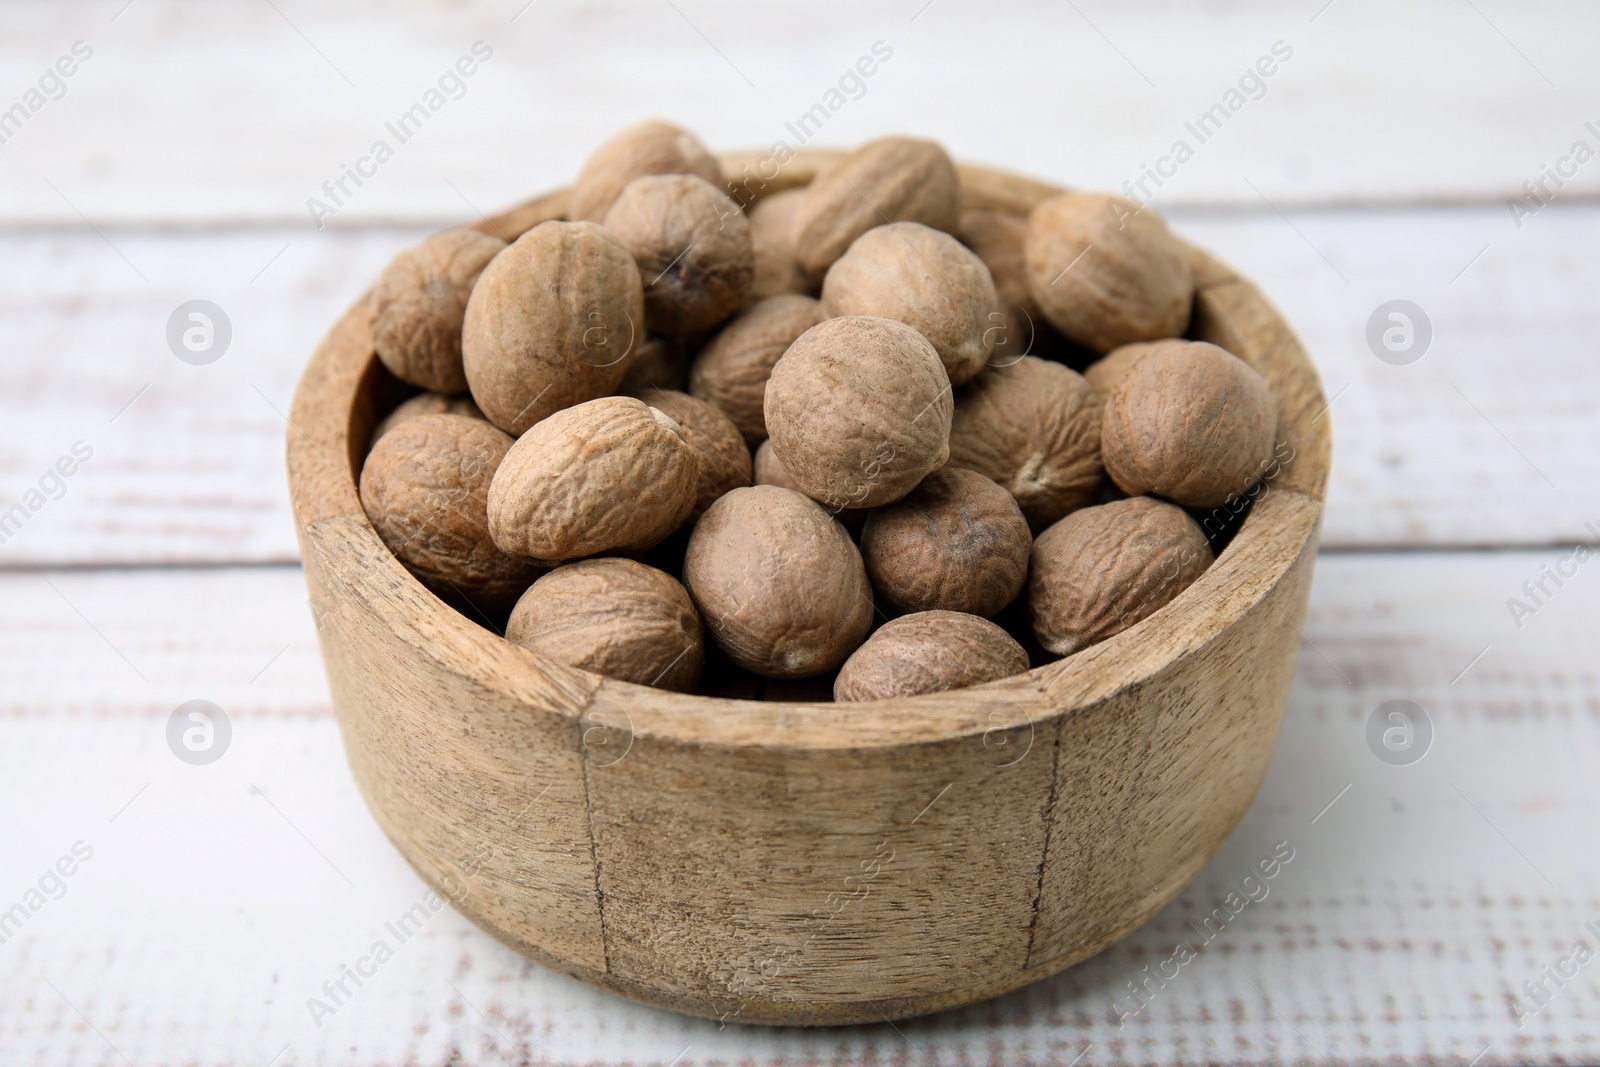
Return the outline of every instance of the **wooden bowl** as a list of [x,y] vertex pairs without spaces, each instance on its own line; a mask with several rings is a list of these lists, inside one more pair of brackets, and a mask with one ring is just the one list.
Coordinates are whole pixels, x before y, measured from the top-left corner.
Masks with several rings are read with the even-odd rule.
[[[1194,334],[1236,353],[1263,374],[1278,398],[1281,466],[1213,566],[1169,606],[1108,641],[1027,674],[970,690],[862,704],[755,701],[689,696],[608,680],[512,645],[428,593],[388,551],[361,510],[356,483],[371,428],[396,397],[373,352],[364,299],[342,317],[317,349],[296,392],[288,437],[289,478],[308,584],[337,715],[354,777],[380,825],[423,878],[478,925],[523,955],[619,995],[688,1014],[758,1024],[844,1024],[900,1018],[983,1001],[1051,975],[1097,952],[1146,921],[1200,871],[1248,808],[1268,768],[1289,689],[1312,572],[1331,446],[1318,376],[1290,330],[1254,286],[1197,249]],[[975,165],[960,168],[968,205],[1024,212],[1059,188]],[[773,164],[757,154],[724,157],[724,169],[754,197],[806,182],[834,153],[801,153],[764,181]],[[565,211],[560,191],[479,224],[510,238]]]

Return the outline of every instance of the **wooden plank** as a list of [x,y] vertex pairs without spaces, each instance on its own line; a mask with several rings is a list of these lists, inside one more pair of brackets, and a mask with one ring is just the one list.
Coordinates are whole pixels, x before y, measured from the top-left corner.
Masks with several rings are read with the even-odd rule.
[[[818,107],[804,134],[816,144],[847,145],[893,128],[939,138],[961,155],[1076,184],[1119,189],[1185,139],[1196,153],[1159,190],[1159,203],[1258,204],[1258,190],[1278,203],[1507,198],[1588,134],[1581,102],[1596,99],[1600,74],[1588,56],[1600,13],[1576,0],[1528,8],[1497,0],[1471,5],[1429,0],[1394,9],[1355,4],[1245,2],[1195,11],[1165,2],[1053,4],[1038,0],[999,5],[829,0],[799,8],[708,0],[673,5],[559,0],[394,6],[371,0],[343,6],[144,0],[125,11],[87,0],[10,11],[0,59],[13,72],[7,105],[78,39],[94,48],[93,56],[5,147],[0,219],[113,221],[270,219],[310,228],[307,201],[385,138],[396,153],[341,204],[332,222],[457,217],[464,196],[487,209],[567,181],[601,136],[654,111],[668,112],[722,150],[800,141],[789,129]],[[494,55],[404,143],[386,129],[480,39]],[[1214,105],[1236,106],[1204,142],[1186,127]],[[890,54],[863,80],[845,77],[878,41]],[[1600,191],[1600,167],[1583,167],[1562,196]],[[1237,96],[1239,80],[1264,57],[1274,73]],[[951,77],[953,57],[966,57],[972,77]],[[1291,56],[1274,66],[1273,44]]]
[[[1260,795],[1220,855],[1152,922],[1079,968],[989,1004],[920,1021],[822,1031],[725,1027],[637,1007],[524,961],[443,907],[403,942],[388,928],[426,893],[360,804],[329,711],[301,576],[295,567],[1,575],[0,806],[29,816],[0,821],[0,850],[8,859],[0,900],[7,909],[80,839],[94,855],[0,947],[0,1044],[16,1062],[173,1062],[367,1065],[376,1062],[717,1063],[898,1062],[1183,1063],[1415,1063],[1544,1064],[1600,1059],[1600,974],[1584,966],[1518,1027],[1512,1005],[1533,1008],[1523,987],[1557,966],[1600,913],[1600,870],[1584,842],[1600,812],[1600,678],[1588,654],[1600,613],[1600,588],[1587,563],[1517,629],[1504,604],[1562,552],[1324,554],[1278,751]],[[225,706],[235,727],[228,754],[207,768],[179,763],[164,742],[165,721],[176,703],[202,695]],[[1432,720],[1432,750],[1410,767],[1382,763],[1367,746],[1366,722],[1381,702],[1415,700]],[[394,953],[316,1025],[306,1003],[382,939]],[[1159,985],[1147,980],[1182,941],[1200,950]],[[1258,864],[1287,853],[1294,855],[1265,880]],[[113,642],[150,682],[139,679],[107,642]]]

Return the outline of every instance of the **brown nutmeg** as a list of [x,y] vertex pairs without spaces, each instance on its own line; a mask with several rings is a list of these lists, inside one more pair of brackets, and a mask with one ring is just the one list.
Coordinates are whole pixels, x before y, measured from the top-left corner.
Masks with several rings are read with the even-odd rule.
[[1189,586],[1214,560],[1208,541],[1197,523],[1182,508],[1148,497],[1135,497],[1076,511],[1040,534],[1034,543],[1028,587],[1028,605],[1034,632],[1045,649],[1060,655],[1067,655],[1109,638],[1156,612]]
[[900,501],[869,511],[861,537],[861,552],[875,592],[900,612],[954,611],[987,617],[999,612],[1016,597],[1025,584],[1032,540],[1026,520],[1009,492],[975,471],[948,466],[927,476],[914,490]]
[[946,232],[953,230],[959,221],[962,203],[961,190],[954,164],[941,146],[931,141],[895,136],[867,142],[842,160],[819,173],[805,191],[796,222],[796,256],[802,271],[812,282],[820,282],[828,269],[861,234],[886,222],[916,221]]
[[797,221],[804,196],[803,187],[775,193],[764,197],[747,209],[754,255],[754,277],[749,300],[758,301],[770,296],[789,293],[806,294],[812,290],[810,283],[800,268],[795,252]]
[[808,494],[832,508],[878,506],[902,497],[948,458],[952,400],[948,377],[934,349],[917,331],[900,322],[872,316],[848,316],[826,320],[800,336],[776,364],[766,387],[765,418],[775,452],[787,472]]
[[682,392],[657,389],[644,391],[639,398],[648,405],[666,414],[681,426],[685,440],[696,452],[700,461],[696,503],[689,519],[698,518],[717,499],[732,489],[752,485],[753,462],[750,452],[741,434],[728,417],[710,404]]
[[1067,356],[1067,344],[1044,318],[1028,288],[1025,249],[1027,217],[1002,211],[970,209],[963,211],[956,236],[981,259],[989,270],[996,290],[998,310],[990,315],[990,334],[994,343],[988,361],[991,366],[1007,366],[1023,354],[1059,358]]
[[569,665],[620,680],[682,692],[693,692],[704,663],[703,627],[684,586],[664,572],[629,559],[605,558],[564,564],[540,578],[521,596],[511,614],[505,636],[509,641]]
[[371,439],[373,444],[393,428],[408,420],[428,414],[454,414],[483,420],[483,413],[469,396],[445,396],[435,393],[423,393],[402,402],[374,428]]
[[660,120],[649,120],[625,129],[597,148],[587,160],[571,192],[567,215],[571,220],[601,222],[629,183],[643,175],[690,174],[703,179],[719,189],[724,186],[724,176],[716,159],[694,135],[676,125]]
[[462,362],[462,327],[469,296],[484,267],[507,245],[503,240],[468,229],[453,229],[432,235],[396,256],[382,272],[369,297],[374,348],[380,360],[399,380],[441,394],[465,393],[468,385]]
[[617,389],[620,395],[637,396],[645,390],[653,388],[685,390],[691,353],[688,347],[680,338],[649,337],[637,346],[624,376]]
[[691,366],[689,392],[715,406],[732,420],[752,446],[767,438],[764,410],[765,388],[773,367],[796,339],[825,318],[820,301],[800,294],[783,294],[760,300],[726,325],[695,358]]
[[1040,203],[1030,215],[1025,248],[1028,287],[1044,316],[1067,338],[1102,354],[1130,342],[1180,336],[1188,326],[1195,285],[1186,250],[1154,211],[1110,195],[1065,192]]
[[838,667],[858,646],[870,630],[874,612],[872,595],[859,552],[846,531],[817,504],[800,493],[768,484],[732,490],[711,506],[692,531],[685,560],[684,580],[716,645],[739,666],[771,678],[789,679],[810,677]]
[[363,466],[359,486],[362,507],[386,546],[427,587],[459,609],[488,614],[505,611],[542,571],[529,560],[505,553],[492,541],[486,509],[492,479],[512,445],[511,438],[485,421],[455,414],[424,414],[398,424],[375,443]]
[[1081,375],[1062,365],[1033,357],[1021,357],[1012,364],[990,368],[957,395],[950,439],[950,465],[977,470],[1010,492],[1036,533],[1075,509],[1092,503],[1104,478],[1100,455],[1099,404]]
[[691,174],[641,176],[628,184],[605,217],[605,226],[629,251],[636,261],[643,282],[647,323],[652,332],[678,337],[705,331],[723,321],[747,301],[754,274],[754,260],[748,221],[737,204],[713,185]]
[[605,397],[564,409],[535,425],[512,446],[495,476],[488,495],[489,527],[495,543],[507,552],[544,561],[562,561],[614,550],[643,550],[655,546],[689,517],[698,495],[699,459],[676,422],[632,397]]
[[1149,351],[1170,341],[1134,342],[1114,349],[1084,369],[1083,376],[1103,404],[1116,382],[1128,368]]
[[974,615],[954,611],[934,610],[906,615],[884,624],[846,661],[833,685],[835,701],[860,701],[909,696],[958,689],[1024,673],[1029,669],[1028,655],[1021,645],[995,623]]
[[763,441],[756,451],[753,462],[754,484],[773,485],[804,493],[787,473],[773,451],[770,439]]
[[827,316],[874,315],[906,323],[923,335],[937,351],[953,386],[963,384],[983,370],[994,342],[992,316],[998,308],[994,284],[982,260],[950,235],[915,222],[879,226],[865,232],[828,270],[822,288],[822,305]]
[[462,337],[464,367],[474,400],[493,424],[517,436],[555,411],[613,392],[627,372],[630,357],[644,330],[643,288],[632,255],[604,229],[594,223],[550,221],[535,226],[497,256],[483,272],[468,303]]
[[1152,493],[1195,508],[1218,507],[1245,493],[1271,467],[1276,431],[1276,402],[1269,386],[1253,368],[1222,348],[1205,342],[1169,341],[1144,354],[1118,378],[1106,402],[1101,427],[1106,469],[1118,486],[1131,495]]

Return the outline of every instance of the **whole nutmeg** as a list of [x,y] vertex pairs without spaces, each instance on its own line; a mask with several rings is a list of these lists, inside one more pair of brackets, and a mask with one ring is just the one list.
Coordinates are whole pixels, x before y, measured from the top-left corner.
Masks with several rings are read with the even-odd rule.
[[810,293],[811,285],[799,266],[795,251],[798,212],[804,197],[804,189],[798,188],[778,192],[764,197],[747,209],[754,256],[754,278],[749,299],[753,301],[784,293]]
[[469,396],[445,396],[435,393],[423,393],[404,401],[378,423],[372,432],[371,442],[374,443],[388,432],[405,421],[428,414],[455,414],[483,420],[483,414]]
[[805,492],[830,507],[874,507],[901,498],[948,459],[952,403],[949,381],[936,351],[916,330],[902,323],[869,315],[827,319],[798,338],[774,367],[766,388],[765,417],[775,453],[790,476]]
[[382,272],[369,297],[374,348],[380,360],[399,380],[441,394],[465,393],[468,385],[462,362],[462,325],[470,293],[484,268],[507,244],[501,239],[468,229],[454,229],[431,235],[417,245],[398,254]]
[[717,407],[731,419],[752,446],[767,437],[764,409],[765,388],[774,365],[794,341],[825,318],[820,302],[802,294],[783,294],[760,300],[731,321],[698,354],[691,365],[689,392]]
[[1025,248],[1028,287],[1044,316],[1067,338],[1102,354],[1130,342],[1181,336],[1189,322],[1195,284],[1186,250],[1155,212],[1125,200],[1104,194],[1062,193],[1039,204],[1030,215]]
[[641,177],[628,184],[605,217],[604,225],[635,258],[643,281],[647,321],[650,331],[676,337],[702,332],[723,321],[746,302],[754,275],[754,259],[748,222],[737,203],[700,177],[677,174]]
[[925,336],[938,354],[953,385],[963,384],[983,370],[994,341],[990,316],[998,310],[996,292],[988,269],[976,255],[949,235],[919,223],[908,222],[876,227],[861,235],[829,269],[822,287],[822,305],[827,316],[874,315],[906,323]]
[[703,515],[690,537],[684,567],[685,582],[716,645],[739,666],[771,678],[789,679],[809,677],[836,668],[866,638],[874,615],[873,598],[859,552],[846,531],[817,504],[800,493],[766,484],[732,490]]
[[877,593],[900,612],[952,611],[987,617],[999,612],[1017,596],[1026,581],[1032,539],[1027,522],[1010,493],[976,471],[947,466],[928,475],[912,492],[899,501],[868,512],[860,544],[867,572]]
[[932,610],[906,615],[884,624],[848,658],[834,683],[835,701],[860,701],[909,696],[958,689],[1024,673],[1029,669],[1028,654],[1001,626],[977,616],[956,611]]
[[1055,356],[1065,343],[1044,318],[1028,288],[1025,249],[1027,217],[995,210],[970,209],[963,211],[956,236],[981,259],[989,270],[996,292],[998,307],[990,316],[989,334],[994,340],[988,363],[994,366],[1008,365],[1023,355]]
[[1136,342],[1118,347],[1086,367],[1083,372],[1084,378],[1103,403],[1122,374],[1146,353],[1157,347],[1172,342],[1171,341]]
[[753,464],[754,483],[761,485],[773,485],[799,492],[803,492],[783,468],[781,463],[773,452],[770,439],[762,441],[755,454]]
[[535,425],[512,446],[490,486],[488,498],[489,527],[495,543],[507,552],[544,561],[568,560],[617,549],[642,550],[655,546],[689,517],[697,498],[700,461],[676,422],[640,401],[629,397],[605,397],[564,409]]
[[950,465],[976,470],[1011,492],[1035,533],[1077,508],[1093,503],[1103,478],[1100,450],[1099,404],[1081,375],[1062,365],[1033,357],[1022,357],[1010,365],[992,367],[957,395],[950,437]]
[[740,432],[725,415],[710,404],[682,392],[656,389],[641,393],[639,399],[667,415],[680,425],[685,440],[697,454],[700,461],[696,500],[690,519],[696,519],[717,499],[732,489],[752,485],[753,466],[751,454]]
[[1145,353],[1117,379],[1105,404],[1101,427],[1106,469],[1118,486],[1131,495],[1152,493],[1192,508],[1218,507],[1246,492],[1271,467],[1276,433],[1276,402],[1269,386],[1254,369],[1224,349],[1205,342],[1172,341]]
[[635,396],[648,389],[654,388],[682,390],[686,387],[691,352],[681,339],[650,336],[637,346],[629,364],[628,370],[617,388],[618,394]]
[[629,183],[643,175],[688,174],[697,176],[719,188],[724,185],[724,175],[716,159],[694,135],[676,125],[660,120],[649,120],[625,129],[597,148],[587,160],[570,194],[567,216],[572,220],[600,222]]
[[1181,508],[1149,497],[1135,497],[1076,511],[1042,533],[1034,542],[1028,586],[1028,606],[1035,634],[1046,650],[1063,656],[1109,638],[1156,612],[1189,586],[1213,562],[1213,554],[1199,525]]
[[931,141],[895,136],[867,142],[842,160],[819,173],[806,190],[796,221],[795,252],[801,269],[812,282],[820,282],[830,266],[865,232],[886,222],[916,221],[947,232],[955,229],[961,214],[962,194],[954,164],[941,146]]
[[475,286],[467,306],[462,338],[465,373],[475,401],[493,424],[517,436],[555,411],[613,392],[626,374],[630,357],[644,330],[643,287],[631,254],[596,223],[548,221],[531,229],[491,261]]
[[510,437],[483,420],[452,414],[424,414],[399,424],[375,443],[362,468],[358,489],[363,509],[386,546],[424,585],[458,608],[492,614],[507,609],[542,571],[531,561],[503,552],[492,540],[486,511],[492,479],[513,444]]
[[620,680],[682,692],[693,692],[704,663],[703,627],[684,586],[664,572],[626,558],[604,558],[561,565],[538,580],[521,596],[510,616],[505,636],[509,641],[569,665]]

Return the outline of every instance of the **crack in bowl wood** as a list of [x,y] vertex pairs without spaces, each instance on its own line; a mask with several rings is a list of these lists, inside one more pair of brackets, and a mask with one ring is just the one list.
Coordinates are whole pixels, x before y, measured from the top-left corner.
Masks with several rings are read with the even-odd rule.
[[[1192,334],[1235,352],[1267,377],[1279,404],[1279,455],[1289,455],[1212,568],[1171,604],[1105,643],[1024,675],[969,690],[860,704],[756,702],[679,695],[598,677],[510,644],[429,594],[385,548],[360,508],[356,482],[370,429],[394,398],[374,356],[364,298],[339,320],[314,354],[296,393],[288,434],[289,479],[311,601],[349,764],[375,819],[422,877],[478,925],[520,953],[608,991],[680,1012],[747,1023],[819,1025],[883,1021],[966,1005],[1027,985],[1092,955],[1145,922],[1200,871],[1250,805],[1269,765],[1288,692],[1311,578],[1331,449],[1322,390],[1303,348],[1255,287],[1203,252],[1191,250],[1198,285]],[[1059,188],[980,166],[960,167],[968,206],[1024,212]],[[564,211],[565,190],[532,200],[479,225],[507,240]],[[803,184],[837,153],[805,152],[764,185],[744,182],[752,197]],[[736,185],[760,169],[761,153],[722,157]]]

